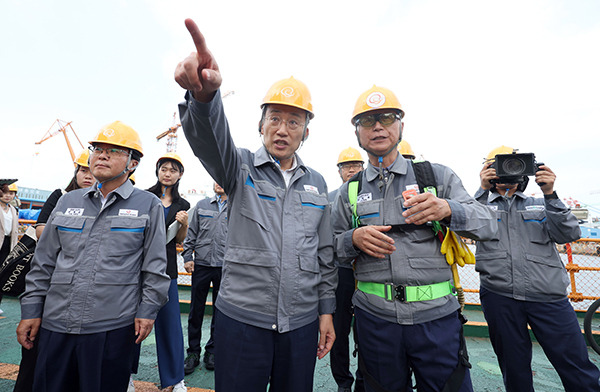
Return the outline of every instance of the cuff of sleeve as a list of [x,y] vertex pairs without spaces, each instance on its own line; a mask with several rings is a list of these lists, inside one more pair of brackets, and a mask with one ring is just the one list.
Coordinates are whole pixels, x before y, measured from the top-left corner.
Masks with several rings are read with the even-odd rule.
[[41,301],[40,303],[26,304],[21,304],[21,319],[24,320],[26,319],[41,318],[43,313],[43,307],[44,305]]
[[450,229],[454,231],[461,230],[466,226],[466,215],[464,207],[458,202],[451,200],[445,199],[448,203],[451,210],[451,216],[449,217],[450,221]]
[[482,197],[488,194],[489,192],[489,190],[484,190],[484,189],[480,187],[476,192],[474,196],[474,198],[478,200]]
[[188,107],[195,116],[202,117],[209,117],[215,113],[221,105],[221,97],[220,90],[217,90],[216,94],[210,102],[204,103],[196,100],[190,91],[187,91],[185,95],[185,100],[187,101]]
[[547,200],[553,200],[558,199],[558,197],[556,191],[552,192],[554,193],[547,195],[548,194],[544,194],[544,199]]
[[352,240],[352,236],[355,229],[354,229],[347,231],[344,235],[344,249],[346,254],[344,255],[347,257],[355,258],[359,255],[359,251],[354,247]]
[[336,305],[336,301],[335,297],[333,298],[327,298],[319,300],[319,315],[326,314],[333,314],[335,311]]
[[136,314],[136,318],[139,318],[155,320],[159,311],[161,307],[159,306],[141,303]]

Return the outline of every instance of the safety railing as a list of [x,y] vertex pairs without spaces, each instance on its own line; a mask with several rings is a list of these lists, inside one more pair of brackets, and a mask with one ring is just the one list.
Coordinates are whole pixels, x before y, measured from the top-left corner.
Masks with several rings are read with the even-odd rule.
[[[570,283],[568,290],[568,297],[575,310],[582,311],[586,311],[593,301],[600,298],[600,239],[581,239],[575,242],[556,246],[569,275]],[[468,304],[480,304],[479,295],[479,277],[475,269],[474,265],[465,265],[465,268],[459,268],[459,272],[465,295],[465,299]],[[470,249],[475,253],[475,244],[469,244]]]

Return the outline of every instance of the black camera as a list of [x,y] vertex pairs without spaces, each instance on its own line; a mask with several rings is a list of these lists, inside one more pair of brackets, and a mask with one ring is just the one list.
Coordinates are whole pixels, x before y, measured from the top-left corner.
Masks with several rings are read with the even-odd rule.
[[500,178],[489,181],[492,183],[509,184],[516,184],[523,183],[526,177],[535,175],[541,165],[545,165],[541,162],[536,162],[534,153],[511,153],[509,154],[499,154],[495,156],[495,160],[492,166],[496,171],[496,175]]

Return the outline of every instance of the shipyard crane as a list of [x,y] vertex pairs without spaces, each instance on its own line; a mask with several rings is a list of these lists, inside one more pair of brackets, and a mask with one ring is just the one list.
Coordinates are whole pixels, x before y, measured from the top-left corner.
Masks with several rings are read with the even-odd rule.
[[[166,152],[176,152],[177,146],[177,131],[181,125],[180,123],[176,123],[176,111],[173,115],[173,125],[163,132],[156,137],[157,142],[166,137]],[[235,93],[232,89],[222,95],[222,99]]]
[[[71,156],[71,160],[73,163],[76,159],[75,151],[74,152],[70,141],[67,134],[67,131],[70,130],[73,134],[79,143],[83,150],[84,147],[72,126],[70,121],[68,122],[58,119],[54,121],[54,122],[41,140],[35,143],[36,145],[40,145],[47,140],[61,133],[62,133],[64,137],[67,144],[68,149]],[[59,128],[56,130],[52,129]]]

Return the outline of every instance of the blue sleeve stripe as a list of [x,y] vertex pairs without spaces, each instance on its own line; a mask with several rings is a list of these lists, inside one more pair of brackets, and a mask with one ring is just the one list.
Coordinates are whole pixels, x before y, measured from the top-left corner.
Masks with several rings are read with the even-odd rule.
[[304,202],[300,205],[305,206],[316,208],[323,210],[324,210],[325,206],[319,205],[318,205],[311,203]]
[[144,228],[142,227],[138,228],[111,228],[111,231],[126,232],[133,232],[140,233],[144,231]]
[[365,219],[376,217],[378,217],[381,215],[378,213],[379,212],[375,213],[359,216],[359,220],[360,219],[366,218]]

